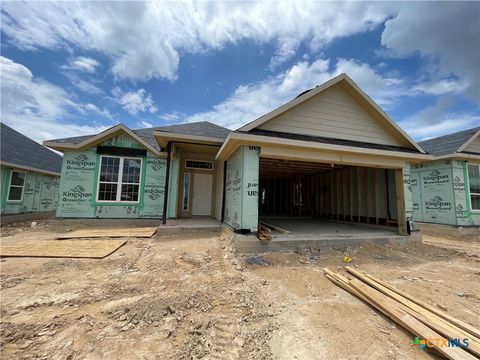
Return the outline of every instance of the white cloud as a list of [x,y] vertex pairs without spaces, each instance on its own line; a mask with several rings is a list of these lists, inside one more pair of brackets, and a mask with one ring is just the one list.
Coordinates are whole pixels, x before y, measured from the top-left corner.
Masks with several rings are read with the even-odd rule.
[[377,72],[369,65],[355,60],[339,59],[339,60],[336,66],[336,74],[344,72],[349,75],[361,88],[365,92],[376,101],[379,105],[385,109],[389,108],[396,103],[403,97],[412,95],[406,83],[406,81],[400,78],[391,76],[381,75]]
[[140,121],[137,123],[139,127],[144,128],[152,128],[153,126],[154,125],[150,122],[146,121]]
[[100,65],[100,63],[96,60],[92,58],[79,56],[71,60],[70,61],[68,66],[67,64],[64,68],[71,69],[82,71],[89,73],[94,73],[96,70]]
[[108,119],[112,119],[112,116],[108,110],[109,109],[104,108],[100,108],[93,104],[89,103],[87,103],[84,107],[85,110],[89,112],[93,112],[98,114],[102,116],[103,118]]
[[[373,29],[384,21],[388,15],[379,4],[332,2],[277,2],[274,6],[268,2],[206,2],[186,1],[182,2],[91,2],[3,3],[2,8],[2,31],[7,35],[10,42],[23,49],[67,47],[71,44],[107,55],[112,59],[112,73],[119,78],[147,80],[154,78],[176,79],[181,54],[202,52],[219,49],[227,44],[247,40],[264,43],[271,42],[276,43],[277,53],[272,60],[273,67],[291,58],[302,43],[315,50],[337,38]],[[77,65],[85,70],[93,68],[81,60]]]
[[1,95],[1,120],[17,130],[39,142],[48,139],[95,133],[106,128],[100,124],[74,124],[63,122],[68,119],[70,111],[89,112],[93,110],[90,106],[76,103],[71,99],[70,95],[61,88],[43,80],[35,78],[28,68],[0,55],[1,67],[0,77]]
[[400,122],[399,125],[413,137],[419,141],[428,139],[474,127],[480,123],[480,115],[464,112],[448,112],[453,103],[451,99],[446,97],[440,97],[433,106],[430,106],[410,117]]
[[172,111],[174,112],[166,113],[165,113],[161,115],[160,116],[161,119],[171,123],[174,122],[178,122],[182,120],[186,117],[186,114],[183,113],[178,111]]
[[[111,71],[117,78],[139,80],[161,78],[175,81],[179,67],[181,54],[205,52],[218,50],[229,44],[247,40],[259,43],[273,43],[277,51],[270,63],[272,70],[289,59],[304,45],[315,53],[334,40],[373,29],[385,22],[382,43],[391,56],[401,57],[419,53],[429,64],[421,70],[429,75],[427,81],[439,81],[455,73],[472,99],[480,101],[480,73],[478,69],[480,50],[478,18],[480,2],[416,2],[412,3],[392,2],[274,2],[197,2],[192,0],[180,2],[3,2],[1,15],[2,29],[8,41],[23,49],[47,48],[52,49],[73,45],[103,54],[111,59]],[[78,58],[77,66],[91,72],[95,66]]]
[[83,79],[81,78],[76,74],[70,71],[63,71],[62,74],[69,80],[72,85],[84,93],[91,95],[100,95],[104,94],[103,90],[102,90],[91,82]]
[[480,2],[425,2],[397,4],[398,10],[396,15],[385,23],[385,29],[382,35],[382,44],[386,46],[394,56],[408,56],[418,53],[429,61],[425,69],[430,77],[437,81],[453,73],[459,78],[461,84],[466,84],[466,90],[470,97],[480,103],[480,71],[478,70],[480,62],[480,43],[479,39],[480,31],[479,20]]
[[468,83],[458,81],[453,79],[442,79],[440,80],[423,82],[414,86],[412,90],[415,91],[419,91],[429,95],[433,95],[435,96],[449,94],[460,94],[464,92],[468,86]]
[[401,96],[407,96],[408,92],[403,90],[404,85],[402,80],[391,77],[383,77],[366,64],[351,60],[339,59],[332,71],[329,70],[330,61],[323,59],[318,59],[310,63],[305,61],[299,62],[283,73],[259,83],[248,85],[240,86],[224,101],[217,105],[210,111],[191,115],[186,120],[187,122],[204,121],[210,121],[232,129],[237,128],[289,101],[304,91],[320,84],[343,72],[347,72],[360,87],[370,96],[381,105],[391,104]]
[[151,94],[147,93],[143,88],[136,91],[124,92],[118,88],[115,88],[112,93],[118,103],[128,112],[133,115],[137,115],[138,113],[143,112],[155,113],[158,109],[154,103]]

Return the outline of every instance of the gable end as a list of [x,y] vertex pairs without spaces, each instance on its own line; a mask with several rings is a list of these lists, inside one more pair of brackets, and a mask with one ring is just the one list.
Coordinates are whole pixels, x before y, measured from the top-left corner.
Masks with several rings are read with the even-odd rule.
[[391,133],[380,115],[361,102],[360,96],[356,96],[340,83],[336,83],[303,102],[258,126],[256,129],[322,137],[371,143],[376,144],[414,148],[407,140]]

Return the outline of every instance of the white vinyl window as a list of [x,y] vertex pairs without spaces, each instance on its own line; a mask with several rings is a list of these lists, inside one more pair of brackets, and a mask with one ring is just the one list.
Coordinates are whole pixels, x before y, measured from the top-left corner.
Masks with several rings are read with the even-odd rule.
[[142,159],[138,158],[119,157],[109,156],[101,156],[101,161],[98,184],[97,201],[102,202],[139,202],[139,195],[142,163]]
[[189,173],[185,173],[184,176],[183,190],[182,207],[183,211],[188,211],[189,209],[189,204],[190,188],[190,184],[191,174]]
[[25,172],[13,171],[11,173],[9,187],[8,197],[8,201],[21,201],[23,197],[23,192],[26,174]]
[[209,170],[213,170],[213,161],[195,160],[186,160],[185,163],[185,168],[190,169]]
[[468,165],[469,188],[470,192],[471,208],[476,211],[480,211],[480,165]]

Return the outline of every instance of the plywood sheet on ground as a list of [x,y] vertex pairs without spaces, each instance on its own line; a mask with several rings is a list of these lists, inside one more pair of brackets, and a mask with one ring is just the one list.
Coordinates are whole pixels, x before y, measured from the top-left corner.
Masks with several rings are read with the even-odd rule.
[[75,230],[74,231],[57,236],[56,239],[84,238],[89,238],[122,237],[152,237],[158,229],[157,227],[131,227],[127,228],[94,228]]
[[49,257],[72,258],[91,258],[100,259],[109,255],[125,244],[126,240],[61,240],[38,240],[34,241],[23,241],[0,246],[0,257]]

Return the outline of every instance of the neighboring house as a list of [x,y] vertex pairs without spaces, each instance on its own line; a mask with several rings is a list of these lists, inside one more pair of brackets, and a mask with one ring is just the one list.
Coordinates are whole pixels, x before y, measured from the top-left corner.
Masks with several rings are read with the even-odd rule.
[[413,212],[415,221],[445,224],[459,226],[480,225],[480,127],[475,128],[421,142],[418,144],[429,153],[435,156],[435,160],[413,166],[411,172],[411,181],[410,186],[412,190],[413,202]]
[[95,135],[46,141],[45,145],[64,153],[58,217],[117,218],[179,218],[195,216],[208,216],[215,217],[239,232],[257,231],[258,221],[267,216],[286,216],[293,218],[312,216],[343,221],[398,226],[398,232],[403,235],[407,233],[407,221],[412,220],[411,195],[408,188],[409,164],[433,159],[412,140],[344,73],[302,94],[286,104],[233,132],[208,122],[204,122],[137,130],[132,130],[121,124]]
[[1,158],[0,162],[1,168],[1,196],[1,214],[13,214],[51,211],[56,210],[62,157],[11,128],[3,123],[0,123],[1,147]]

